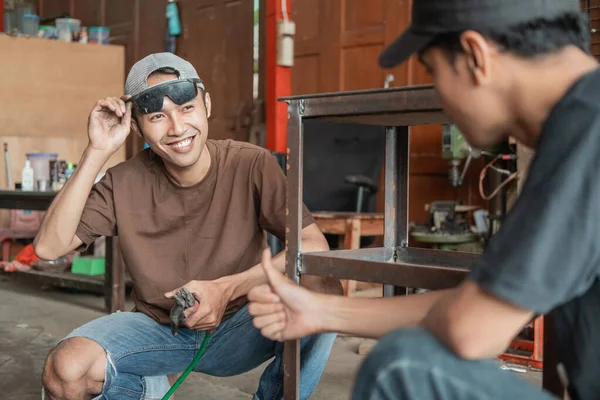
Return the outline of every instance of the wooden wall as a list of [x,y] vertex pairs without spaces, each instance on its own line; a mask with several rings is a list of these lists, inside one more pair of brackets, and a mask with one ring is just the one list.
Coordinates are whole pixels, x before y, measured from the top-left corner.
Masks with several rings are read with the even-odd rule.
[[[250,127],[247,122],[252,112],[253,92],[253,0],[232,1],[228,0],[178,0],[183,34],[177,39],[177,54],[191,62],[196,68],[211,95],[213,102],[213,111],[210,121],[210,138],[233,138],[247,141]],[[111,28],[111,44],[122,44],[126,48],[124,70],[128,71],[135,62],[149,54],[165,51],[166,18],[165,13],[167,0],[38,0],[39,15],[50,18],[68,14],[81,20],[84,26],[102,25]],[[137,136],[131,136],[128,141],[127,156],[130,157],[143,148],[143,141]]]
[[[123,91],[123,48],[119,46],[99,46],[72,44],[35,38],[14,38],[0,35],[0,71],[0,93],[4,94],[0,100],[0,127],[0,142],[8,142],[11,159],[11,174],[14,182],[20,182],[26,152],[55,152],[62,159],[77,163],[88,142],[87,131],[87,118],[96,101],[110,95],[120,95]],[[124,147],[112,157],[109,166],[125,159]],[[0,182],[5,186],[5,169],[3,161],[0,166]]]
[[[165,0],[38,0],[38,14],[45,18],[55,18],[67,14],[74,18],[81,19],[83,26],[108,26],[111,31],[111,44],[124,46],[125,51],[125,58],[122,67],[123,75],[138,60],[149,54],[163,51],[166,25],[165,12]],[[143,141],[132,134],[128,139],[126,150],[127,157],[129,158],[143,148]]]
[[[411,0],[293,0],[292,5],[293,18],[297,27],[295,61],[292,86],[293,94],[344,91],[383,87],[387,74],[393,74],[394,80],[390,86],[396,87],[431,83],[431,79],[414,57],[399,67],[389,70],[381,70],[376,61],[382,49],[393,41],[409,25]],[[478,163],[473,164],[462,188],[458,191],[451,186],[448,179],[449,165],[441,158],[441,126],[414,127],[411,134],[410,185],[410,222],[425,222],[427,215],[424,205],[434,200],[461,200],[469,204],[486,205],[478,193]],[[383,196],[380,196],[379,209],[383,211]]]
[[590,28],[592,32],[591,35],[591,52],[595,57],[600,59],[600,0],[580,0],[581,8],[589,14]]
[[[35,38],[15,38],[0,35],[0,91],[3,95],[0,99],[0,144],[8,142],[10,158],[10,172],[13,182],[21,182],[21,172],[25,162],[25,154],[31,152],[57,153],[61,159],[77,163],[88,143],[87,130],[87,118],[97,100],[109,96],[122,94],[124,78],[123,72],[124,50],[122,46],[98,46],[74,44]],[[108,162],[105,169],[125,159],[124,146]],[[5,162],[3,155],[0,167],[0,187],[7,187]],[[0,214],[0,226],[8,227],[8,213],[4,209]]]

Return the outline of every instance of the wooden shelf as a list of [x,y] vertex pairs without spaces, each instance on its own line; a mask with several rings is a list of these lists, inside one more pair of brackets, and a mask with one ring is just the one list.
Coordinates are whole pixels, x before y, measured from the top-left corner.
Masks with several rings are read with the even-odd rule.
[[[72,272],[52,272],[33,270],[27,270],[4,273],[4,276],[12,276],[17,280],[26,283],[33,283],[43,285],[47,285],[55,287],[70,288],[105,295],[105,275],[90,276],[70,273]],[[126,286],[130,287],[132,283],[130,279],[125,281]]]

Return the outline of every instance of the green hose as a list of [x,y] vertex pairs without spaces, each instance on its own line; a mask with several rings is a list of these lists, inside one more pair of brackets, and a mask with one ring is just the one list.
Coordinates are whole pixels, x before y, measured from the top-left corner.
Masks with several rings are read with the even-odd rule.
[[211,336],[211,333],[206,333],[200,348],[196,354],[194,358],[190,364],[170,389],[163,397],[162,400],[167,400],[170,398],[183,382],[195,367],[204,353],[209,340]]

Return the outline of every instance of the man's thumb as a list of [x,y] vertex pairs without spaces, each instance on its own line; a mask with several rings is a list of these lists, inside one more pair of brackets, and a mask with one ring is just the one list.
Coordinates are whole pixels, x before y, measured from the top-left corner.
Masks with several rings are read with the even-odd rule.
[[271,287],[276,291],[276,287],[286,282],[286,278],[278,271],[273,267],[271,258],[271,254],[270,249],[266,248],[263,252],[261,265],[264,272]]

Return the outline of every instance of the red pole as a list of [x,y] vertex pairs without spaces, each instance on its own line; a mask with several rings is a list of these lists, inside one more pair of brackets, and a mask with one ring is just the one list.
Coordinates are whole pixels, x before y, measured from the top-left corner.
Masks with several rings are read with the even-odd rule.
[[0,0],[0,32],[4,32],[4,0]]
[[[276,65],[277,49],[277,20],[283,20],[282,9],[282,0],[267,0],[266,25],[266,108],[266,145],[269,150],[287,154],[287,104],[278,102],[277,98],[291,95],[291,68]],[[289,17],[291,13],[291,0],[283,0],[287,2],[287,11]]]

